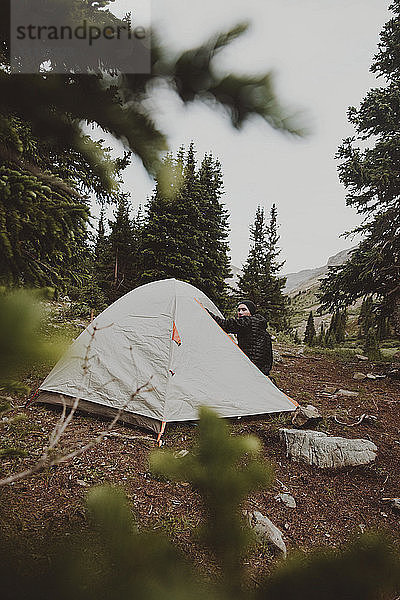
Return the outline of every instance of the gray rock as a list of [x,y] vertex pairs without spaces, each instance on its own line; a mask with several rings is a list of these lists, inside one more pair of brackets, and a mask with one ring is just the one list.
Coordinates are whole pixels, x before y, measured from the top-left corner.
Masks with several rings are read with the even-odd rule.
[[296,502],[294,498],[291,494],[282,492],[275,496],[275,499],[281,502],[286,506],[289,508],[296,508]]
[[359,392],[355,391],[346,390],[342,389],[338,389],[335,394],[338,396],[351,397],[357,397],[359,394]]
[[367,377],[368,376],[361,372],[355,372],[353,376],[353,379],[358,380],[363,380],[367,378]]
[[245,514],[249,525],[256,535],[259,540],[265,542],[282,552],[285,558],[287,553],[286,545],[283,539],[281,531],[265,516],[258,511],[246,511]]
[[367,356],[359,355],[361,354],[356,354],[356,358],[360,361],[364,361],[364,362],[369,360]]
[[337,385],[336,387],[324,384],[323,389],[324,393],[333,394],[338,390],[338,389]]
[[322,468],[336,468],[368,464],[374,461],[376,457],[377,449],[376,445],[371,441],[363,439],[350,439],[339,437],[332,437],[322,432],[308,430],[286,429],[280,429],[281,439],[285,442],[287,456],[295,460],[301,461]]
[[305,406],[298,406],[295,411],[292,417],[292,421],[293,425],[297,427],[301,427],[313,420],[321,419],[322,417],[318,409],[311,405]]

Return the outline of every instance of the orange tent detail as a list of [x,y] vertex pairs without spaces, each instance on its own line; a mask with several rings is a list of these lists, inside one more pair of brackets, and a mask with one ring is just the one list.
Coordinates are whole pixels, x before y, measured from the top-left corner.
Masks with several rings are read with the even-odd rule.
[[177,329],[176,326],[175,322],[173,322],[173,329],[172,340],[176,342],[178,346],[181,345],[182,342]]

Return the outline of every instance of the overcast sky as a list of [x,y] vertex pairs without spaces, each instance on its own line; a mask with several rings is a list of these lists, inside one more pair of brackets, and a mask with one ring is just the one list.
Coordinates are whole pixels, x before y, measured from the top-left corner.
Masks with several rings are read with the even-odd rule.
[[[225,187],[224,201],[230,213],[232,263],[240,268],[248,253],[248,229],[259,203],[269,211],[271,204],[276,202],[280,227],[282,257],[286,262],[283,273],[324,265],[328,257],[355,243],[338,237],[342,232],[359,224],[359,218],[352,209],[345,207],[345,191],[338,181],[334,156],[341,139],[354,133],[347,123],[346,112],[349,105],[358,105],[367,90],[379,84],[369,71],[381,28],[390,17],[388,10],[389,0],[224,0],[204,0],[195,3],[184,0],[153,0],[151,20],[169,46],[177,51],[195,46],[213,34],[244,20],[251,21],[250,31],[222,54],[218,64],[228,71],[258,73],[273,70],[279,98],[290,113],[300,112],[300,123],[309,127],[311,133],[306,139],[298,140],[275,132],[259,119],[249,123],[239,132],[233,129],[225,116],[199,104],[185,107],[169,93],[160,93],[158,97],[158,124],[167,135],[171,151],[194,140],[199,159],[210,150],[222,163]],[[138,160],[134,159],[133,165],[124,172],[125,188],[131,192],[133,206],[143,203],[151,193],[153,184]],[[138,0],[116,0],[111,8],[118,16],[133,10]]]

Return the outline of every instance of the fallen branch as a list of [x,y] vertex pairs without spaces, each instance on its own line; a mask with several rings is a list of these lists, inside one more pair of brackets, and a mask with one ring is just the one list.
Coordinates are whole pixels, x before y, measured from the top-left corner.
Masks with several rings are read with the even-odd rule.
[[355,422],[350,424],[345,422],[341,421],[334,415],[333,418],[338,424],[343,425],[349,427],[353,427],[362,423],[364,419],[371,420],[377,420],[377,417],[373,415],[364,414],[360,415],[362,416]]
[[286,484],[285,484],[281,481],[279,479],[275,478],[275,482],[276,481],[281,485],[284,490],[288,492],[289,490],[289,489]]

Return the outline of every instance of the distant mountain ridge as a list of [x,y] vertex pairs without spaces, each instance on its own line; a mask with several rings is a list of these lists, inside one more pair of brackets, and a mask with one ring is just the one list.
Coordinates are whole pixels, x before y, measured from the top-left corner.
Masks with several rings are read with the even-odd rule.
[[284,275],[287,279],[285,287],[283,291],[288,294],[310,288],[313,285],[322,277],[328,273],[329,267],[334,266],[338,266],[344,263],[349,258],[350,252],[355,248],[353,248],[343,250],[329,258],[326,265],[312,269],[306,269],[295,273],[291,273]]
[[[283,290],[285,294],[291,295],[296,292],[305,290],[317,284],[318,280],[328,273],[329,267],[334,266],[338,266],[344,263],[349,258],[350,252],[356,247],[352,247],[341,251],[329,258],[326,265],[312,269],[305,269],[295,273],[291,273],[283,275],[287,279],[285,287]],[[234,289],[237,289],[238,278],[244,273],[241,269],[231,264],[231,269],[233,277],[226,280],[228,284]]]

